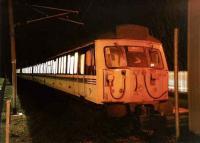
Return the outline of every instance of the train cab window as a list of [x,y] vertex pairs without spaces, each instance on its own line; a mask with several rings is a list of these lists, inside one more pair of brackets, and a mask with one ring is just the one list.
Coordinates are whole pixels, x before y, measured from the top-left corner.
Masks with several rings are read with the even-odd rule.
[[163,64],[160,52],[158,49],[151,48],[149,51],[150,61],[150,67],[155,68],[163,68]]
[[81,54],[80,57],[80,64],[79,62],[80,66],[79,64],[80,70],[80,74],[85,74],[84,70],[85,68],[85,54]]
[[128,66],[135,67],[148,67],[148,60],[146,52],[144,48],[145,47],[140,47],[130,46],[132,47],[127,47],[126,50],[127,56],[127,60]]
[[95,75],[96,74],[95,63],[95,53],[94,48],[90,48],[86,51],[85,56],[86,56],[85,61],[85,74],[88,75]]
[[125,50],[123,46],[115,46],[111,47],[106,47],[105,50],[105,55],[106,65],[109,67],[125,67],[127,65],[126,61],[126,57]]

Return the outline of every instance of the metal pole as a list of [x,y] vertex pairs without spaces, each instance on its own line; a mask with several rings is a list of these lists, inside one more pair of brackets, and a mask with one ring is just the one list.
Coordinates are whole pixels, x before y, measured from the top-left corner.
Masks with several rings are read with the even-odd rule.
[[174,84],[175,100],[175,115],[176,131],[176,138],[178,141],[178,139],[180,135],[179,119],[179,101],[178,86],[178,28],[175,28],[174,31]]
[[8,0],[8,6],[9,22],[10,36],[11,55],[12,72],[12,78],[13,94],[13,100],[14,104],[13,102],[14,105],[13,110],[13,114],[16,114],[17,110],[16,105],[16,100],[17,88],[17,84],[16,69],[16,50],[15,35],[14,22],[13,9],[13,5],[12,0]]
[[6,102],[6,129],[5,127],[6,132],[6,136],[5,143],[9,143],[10,141],[10,107],[11,103],[10,105],[11,101],[9,100],[8,100]]

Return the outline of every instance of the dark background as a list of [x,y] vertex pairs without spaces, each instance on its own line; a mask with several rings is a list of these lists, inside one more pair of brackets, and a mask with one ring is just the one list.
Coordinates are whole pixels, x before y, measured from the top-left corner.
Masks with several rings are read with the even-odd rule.
[[[149,27],[151,34],[163,42],[164,48],[167,58],[169,69],[173,71],[173,31],[176,26],[180,29],[179,54],[179,62],[180,70],[187,70],[187,0],[164,0],[160,1],[156,0],[50,0],[14,0],[14,11],[15,23],[23,23],[28,20],[42,17],[42,15],[33,10],[30,6],[31,4],[35,4],[66,9],[71,9],[80,11],[79,15],[70,14],[69,16],[74,20],[84,22],[84,26],[79,25],[63,21],[56,19],[46,20],[26,25],[16,26],[16,38],[17,60],[17,66],[21,67],[36,63],[46,58],[54,55],[58,53],[72,48],[76,45],[83,42],[96,37],[101,33],[113,31],[116,25],[121,24],[137,24]],[[8,28],[7,1],[5,0],[1,0],[1,24],[0,22],[1,30],[0,34],[1,38],[1,69],[1,73],[10,73],[10,57]],[[52,11],[44,11],[49,14],[52,14]]]

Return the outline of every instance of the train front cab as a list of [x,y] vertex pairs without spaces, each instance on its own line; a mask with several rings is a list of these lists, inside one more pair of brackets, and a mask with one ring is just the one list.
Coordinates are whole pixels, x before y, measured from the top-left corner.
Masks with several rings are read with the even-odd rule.
[[[134,112],[136,108],[135,107],[141,106],[152,107],[156,110],[165,114],[172,111],[171,107],[169,107],[167,102],[168,98],[168,69],[167,64],[161,43],[158,43],[150,41],[133,40],[119,39],[112,39],[108,40],[95,40],[96,49],[97,81],[98,79],[97,90],[98,95],[97,101],[102,103],[106,105],[112,105],[112,107],[117,107],[121,107],[126,110],[128,106],[130,111]],[[120,110],[116,108],[117,112]]]

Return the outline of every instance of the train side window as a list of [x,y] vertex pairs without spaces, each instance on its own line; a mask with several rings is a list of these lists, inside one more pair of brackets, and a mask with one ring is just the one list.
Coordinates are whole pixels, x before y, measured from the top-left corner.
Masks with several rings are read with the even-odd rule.
[[60,58],[58,58],[58,62],[57,73],[58,75],[60,72]]
[[64,65],[65,67],[64,60],[64,55],[62,58],[62,74],[64,74]]
[[60,70],[60,74],[62,74],[63,68],[63,57],[61,57],[61,65]]
[[45,72],[47,75],[48,71],[48,62],[46,62],[45,65]]
[[75,60],[74,56],[71,56],[70,59],[70,74],[73,74],[74,72],[74,60],[75,62],[74,58]]
[[57,66],[56,67],[56,74],[60,73],[59,72],[59,58],[57,58],[56,61]]
[[48,62],[46,62],[46,74],[48,74]]
[[72,56],[68,55],[67,62],[67,74],[70,74],[70,64],[71,60],[70,62],[71,57]]
[[85,54],[81,54],[80,57],[80,74],[84,74],[85,72],[84,73],[85,65]]
[[43,63],[43,73],[46,73],[46,65],[47,64]]
[[56,74],[56,66],[57,68],[56,60],[54,60],[53,63],[53,74]]
[[74,55],[74,74],[77,74],[78,70],[78,53],[77,51]]
[[48,72],[50,75],[51,71],[51,61],[48,62],[48,66],[49,72]]
[[61,70],[62,66],[61,68],[62,64],[62,57],[60,57],[59,60],[59,74],[61,74]]
[[53,74],[53,60],[51,60],[51,74]]
[[66,71],[66,54],[64,57],[64,61],[63,65],[64,63],[63,68],[63,72],[65,75]]
[[41,75],[43,72],[43,64],[41,64],[43,63],[39,64],[40,70],[39,68]]
[[88,75],[95,75],[96,74],[95,63],[95,53],[94,48],[91,48],[86,51],[85,68],[85,74]]
[[57,57],[56,61],[55,74],[59,73],[58,72],[58,59]]
[[157,49],[153,49],[153,48],[149,50],[150,62],[150,67],[155,68],[163,68],[163,64],[161,55],[159,50]]

